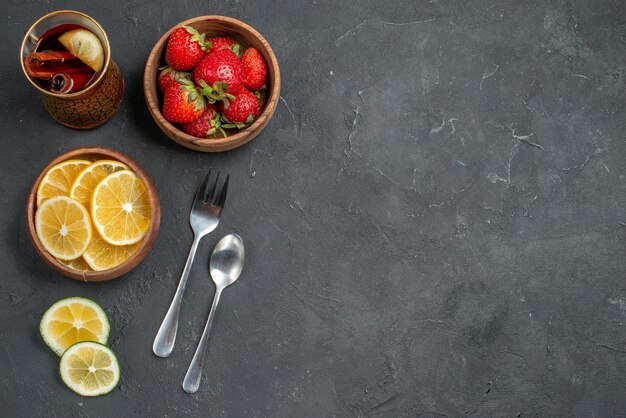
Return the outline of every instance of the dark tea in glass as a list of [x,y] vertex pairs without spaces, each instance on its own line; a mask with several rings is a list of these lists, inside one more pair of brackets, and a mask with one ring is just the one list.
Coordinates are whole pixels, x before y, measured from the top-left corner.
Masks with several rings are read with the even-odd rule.
[[25,67],[27,74],[44,89],[57,94],[68,94],[78,92],[86,88],[96,79],[103,66],[104,58],[103,47],[96,35],[81,25],[75,24],[61,24],[48,30],[38,39],[31,52],[26,58]]

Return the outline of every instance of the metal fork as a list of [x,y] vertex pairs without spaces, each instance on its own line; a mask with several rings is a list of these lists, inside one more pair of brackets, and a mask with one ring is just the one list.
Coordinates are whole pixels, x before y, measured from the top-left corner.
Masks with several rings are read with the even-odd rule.
[[183,272],[174,297],[154,340],[153,349],[154,354],[160,357],[166,357],[170,355],[173,349],[176,337],[182,298],[200,239],[212,231],[217,227],[224,205],[228,188],[229,175],[227,175],[221,190],[217,190],[220,174],[219,170],[211,188],[209,185],[212,169],[210,169],[199,188],[195,197],[190,215],[190,223],[194,233],[194,238]]

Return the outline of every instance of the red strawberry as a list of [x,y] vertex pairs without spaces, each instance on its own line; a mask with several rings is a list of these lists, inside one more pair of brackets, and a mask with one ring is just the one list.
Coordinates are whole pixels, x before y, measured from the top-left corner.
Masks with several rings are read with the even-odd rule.
[[205,102],[202,96],[195,86],[190,80],[183,79],[178,82],[182,85],[177,89],[171,88],[165,92],[162,112],[165,119],[171,122],[182,123],[191,122],[198,118],[204,112],[205,106]]
[[216,37],[208,39],[211,43],[211,47],[207,49],[207,53],[214,52],[223,49],[231,49],[235,46],[235,42],[229,38],[221,37]]
[[220,116],[213,104],[207,104],[204,113],[197,119],[191,122],[180,125],[183,131],[190,135],[200,138],[205,138],[215,134],[218,130],[222,132],[224,136],[226,136],[221,127]]
[[205,54],[204,51],[208,45],[205,42],[205,35],[199,33],[193,28],[187,26],[183,26],[173,31],[169,38],[166,49],[166,55],[165,59],[167,64],[180,71],[188,71],[195,67]]
[[219,104],[223,116],[229,123],[221,125],[224,128],[232,128],[236,127],[240,129],[253,122],[256,117],[260,114],[260,102],[256,95],[247,90],[243,89],[235,98],[227,104],[223,102]]
[[190,79],[190,74],[186,72],[183,72],[175,70],[170,66],[166,66],[161,69],[160,70],[158,78],[158,85],[161,91],[161,92],[165,93],[166,90],[173,86],[178,87],[180,86],[178,80],[185,78],[186,79]]
[[[244,88],[244,82],[245,78],[244,69],[236,54],[231,49],[223,49],[211,53],[205,56],[200,62],[196,68],[194,74],[195,83],[204,89],[203,92],[211,101],[222,100],[225,92],[235,95]],[[205,85],[211,88],[206,90]]]
[[245,86],[254,91],[258,90],[265,84],[267,77],[267,65],[263,57],[257,49],[253,48],[248,48],[244,53],[241,59],[245,73]]

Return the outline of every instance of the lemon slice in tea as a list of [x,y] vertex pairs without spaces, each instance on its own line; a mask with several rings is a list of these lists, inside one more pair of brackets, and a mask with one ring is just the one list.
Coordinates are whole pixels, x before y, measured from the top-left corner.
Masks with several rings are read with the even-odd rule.
[[101,181],[93,192],[91,204],[92,219],[96,229],[104,240],[113,245],[128,245],[137,243],[144,237],[148,229],[150,222],[151,211],[149,198],[144,184],[132,171],[122,170],[109,175]]
[[83,205],[65,196],[58,196],[46,200],[38,209],[35,215],[35,224],[37,236],[45,249],[57,259],[70,260],[76,259],[82,255],[91,241],[92,229],[88,212]]
[[59,301],[52,305],[44,314],[40,323],[40,333],[46,344],[59,356],[63,354],[66,349],[78,342],[87,341],[93,341],[106,344],[108,338],[110,327],[108,319],[102,308],[96,303],[88,299],[77,297],[71,297]]
[[77,29],[63,33],[58,39],[61,44],[71,53],[96,72],[100,71],[102,68],[104,60],[104,51],[101,43],[97,36],[85,29]]
[[60,362],[60,374],[63,381],[70,389],[82,396],[96,396],[105,394],[110,392],[117,386],[120,376],[120,371],[119,364],[115,355],[110,349],[101,344],[93,342],[80,342],[67,349],[63,355]]

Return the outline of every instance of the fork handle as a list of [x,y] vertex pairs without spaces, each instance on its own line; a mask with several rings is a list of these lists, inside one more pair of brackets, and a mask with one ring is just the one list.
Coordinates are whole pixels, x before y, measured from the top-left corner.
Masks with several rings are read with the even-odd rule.
[[177,289],[170,306],[156,335],[153,345],[153,350],[154,354],[160,357],[168,357],[171,353],[174,347],[179,319],[180,309],[183,295],[199,242],[200,238],[194,234],[194,239],[181,277]]
[[223,287],[217,285],[211,309],[202,335],[199,343],[182,384],[183,389],[189,394],[197,392],[200,384],[202,373],[205,354],[212,325],[216,310],[223,288]]

